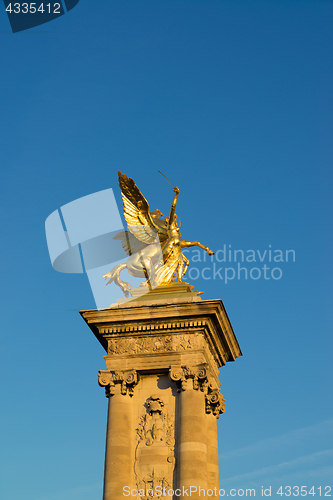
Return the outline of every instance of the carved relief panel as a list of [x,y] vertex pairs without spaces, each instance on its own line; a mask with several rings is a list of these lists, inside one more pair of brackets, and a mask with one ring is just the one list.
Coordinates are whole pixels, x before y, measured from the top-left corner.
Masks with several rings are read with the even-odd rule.
[[[173,486],[173,476],[175,465],[175,445],[174,422],[174,415],[168,413],[165,403],[157,393],[149,397],[144,404],[145,411],[140,415],[137,430],[137,438],[135,454],[135,463],[134,468],[138,491],[146,493],[137,497],[142,500],[159,499],[163,496],[156,494],[164,488],[167,490]],[[166,499],[172,498],[164,495],[163,500]]]
[[108,356],[127,354],[140,354],[166,352],[174,352],[183,351],[191,349],[199,349],[202,345],[202,334],[194,333],[189,334],[159,335],[151,335],[144,337],[137,337],[139,336],[125,338],[111,339],[108,342]]

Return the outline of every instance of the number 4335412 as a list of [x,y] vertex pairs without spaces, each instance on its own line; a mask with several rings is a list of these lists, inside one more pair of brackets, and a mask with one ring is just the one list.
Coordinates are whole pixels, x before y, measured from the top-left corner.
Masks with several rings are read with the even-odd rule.
[[295,487],[287,486],[283,487],[281,486],[276,493],[281,496],[305,496],[309,495],[316,496],[316,495],[321,496],[331,497],[331,486],[322,487],[320,486],[316,488],[313,486],[308,491],[307,486],[293,486]]
[[55,3],[51,4],[51,3],[46,4],[44,9],[44,3],[39,4],[37,3],[13,3],[13,8],[10,2],[6,9],[7,12],[12,13],[31,13],[31,14],[39,12],[42,13],[57,14],[61,14],[60,7],[60,3]]

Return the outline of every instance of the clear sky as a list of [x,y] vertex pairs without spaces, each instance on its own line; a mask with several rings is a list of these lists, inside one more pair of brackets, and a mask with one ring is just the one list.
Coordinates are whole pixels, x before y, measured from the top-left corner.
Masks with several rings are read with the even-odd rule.
[[[97,371],[104,368],[104,352],[77,311],[96,307],[86,274],[60,274],[51,267],[45,236],[44,221],[56,209],[83,196],[112,188],[120,207],[117,170],[134,178],[153,208],[168,212],[173,195],[171,186],[157,173],[160,169],[180,190],[178,209],[184,239],[200,241],[216,251],[227,249],[255,250],[256,261],[241,263],[248,271],[237,277],[237,262],[195,262],[197,255],[189,252],[194,287],[205,292],[202,299],[222,298],[244,355],[221,370],[220,380],[228,411],[218,420],[221,488],[258,488],[272,486],[272,498],[282,498],[275,494],[279,486],[333,486],[332,343],[332,241],[333,3],[328,0],[200,0],[81,0],[73,10],[53,22],[13,35],[4,8],[0,9],[1,127],[1,355],[1,477],[0,496],[5,500],[100,500],[102,489],[107,400],[97,384]],[[287,262],[268,260],[269,251],[280,250],[294,250]],[[225,268],[235,268],[235,278],[225,282]],[[248,276],[254,266],[262,271],[259,280]],[[274,266],[283,272],[279,280],[270,276]],[[262,269],[264,263],[270,269],[265,280]]]

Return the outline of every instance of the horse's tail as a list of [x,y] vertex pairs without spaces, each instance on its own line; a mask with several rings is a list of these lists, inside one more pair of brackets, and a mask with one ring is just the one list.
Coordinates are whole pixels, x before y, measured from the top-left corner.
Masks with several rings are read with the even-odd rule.
[[107,285],[113,282],[118,286],[120,287],[124,294],[127,298],[131,297],[130,289],[131,291],[131,285],[127,282],[121,280],[120,278],[120,274],[122,270],[126,268],[126,263],[122,263],[124,264],[117,265],[108,273],[103,276],[105,279],[110,278],[108,282],[105,284]]

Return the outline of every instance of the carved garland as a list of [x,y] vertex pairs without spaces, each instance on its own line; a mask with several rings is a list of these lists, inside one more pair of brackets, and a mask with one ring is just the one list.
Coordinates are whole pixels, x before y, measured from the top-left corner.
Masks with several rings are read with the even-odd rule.
[[169,335],[138,337],[132,337],[108,340],[108,355],[110,356],[128,354],[135,354],[165,352],[175,352],[180,350],[199,349],[202,345],[202,334],[193,334]]
[[124,371],[108,371],[100,370],[98,378],[98,383],[101,387],[105,387],[106,397],[109,398],[115,394],[115,384],[120,383],[121,385],[121,394],[124,395],[129,394],[129,396],[133,396],[134,391],[134,387],[138,381],[138,375],[136,370]]
[[[135,335],[131,335],[123,337],[114,337],[108,338],[108,356],[129,355],[184,351],[196,349],[204,349],[210,359],[212,364],[215,365],[217,370],[220,362],[211,345],[204,340],[204,333],[200,331],[194,332],[170,334],[166,334],[153,335],[152,332],[148,335],[144,336]],[[225,363],[225,355],[222,354],[222,362]]]

